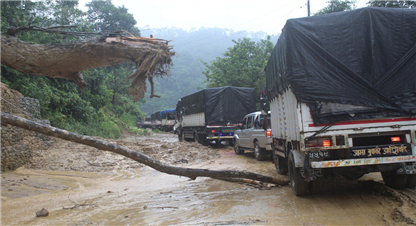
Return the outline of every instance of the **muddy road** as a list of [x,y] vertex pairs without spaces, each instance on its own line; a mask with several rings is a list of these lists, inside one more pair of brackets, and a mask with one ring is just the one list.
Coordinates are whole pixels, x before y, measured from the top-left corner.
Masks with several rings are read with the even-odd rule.
[[[1,225],[410,225],[416,224],[416,189],[394,190],[385,187],[379,173],[369,174],[357,181],[348,181],[341,178],[334,179],[335,186],[326,193],[302,197],[294,196],[289,186],[266,188],[248,184],[223,181],[207,178],[198,178],[194,181],[187,178],[161,173],[141,164],[109,152],[105,152],[86,146],[57,139],[52,147],[37,154],[33,161],[13,172],[2,173],[1,183]],[[284,178],[288,176],[278,176],[274,167],[270,160],[260,162],[256,161],[250,152],[242,156],[235,155],[233,149],[229,146],[219,144],[206,147],[193,143],[179,143],[173,134],[154,134],[146,137],[131,136],[120,140],[107,140],[144,153],[166,163],[183,167],[201,168],[222,170],[226,169],[243,170]],[[45,208],[49,211],[49,217],[36,217],[36,211]]]

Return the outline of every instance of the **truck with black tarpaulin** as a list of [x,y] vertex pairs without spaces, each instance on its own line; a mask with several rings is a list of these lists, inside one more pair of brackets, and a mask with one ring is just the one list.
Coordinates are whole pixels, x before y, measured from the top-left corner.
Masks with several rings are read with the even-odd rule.
[[256,110],[255,99],[255,88],[229,87],[210,88],[201,90],[189,95],[183,97],[178,101],[176,110],[177,114],[177,119],[179,124],[178,131],[178,136],[180,141],[185,140],[198,142],[203,144],[207,144],[211,141],[219,142],[223,141],[227,141],[232,145],[234,133],[237,129],[245,115]]
[[161,129],[161,118],[160,111],[158,111],[156,112],[151,115],[151,119],[152,129],[162,130]]
[[169,110],[160,111],[161,125],[161,129],[166,132],[173,131],[173,127],[175,123],[176,109],[167,109]]
[[284,174],[289,172],[291,186],[294,193],[300,195],[322,191],[333,175],[340,175],[354,180],[369,172],[380,172],[385,184],[390,187],[400,189],[407,187],[413,189],[416,185],[416,10],[366,7],[354,10],[323,15],[288,20],[283,29],[266,67],[267,94],[271,112],[271,124],[273,140],[273,160],[279,173]]

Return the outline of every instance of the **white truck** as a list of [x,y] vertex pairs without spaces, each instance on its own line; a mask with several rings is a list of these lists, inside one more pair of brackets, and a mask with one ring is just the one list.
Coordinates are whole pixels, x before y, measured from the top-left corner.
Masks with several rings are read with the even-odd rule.
[[416,184],[416,25],[416,10],[380,8],[363,8],[345,12],[288,20],[266,66],[267,94],[270,104],[273,145],[273,160],[279,174],[289,173],[292,190],[298,196],[321,191],[331,175],[339,175],[352,179],[357,179],[369,172],[380,172],[386,185],[396,189],[415,188]]
[[182,97],[178,102],[176,110],[177,114],[177,120],[179,125],[177,129],[179,141],[194,141],[206,145],[212,141],[219,143],[222,141],[228,141],[230,145],[233,145],[234,133],[239,127],[244,116],[249,113],[255,111],[256,107],[255,102],[255,92],[254,88],[247,88],[227,86],[228,87],[211,88],[201,90],[189,95]]

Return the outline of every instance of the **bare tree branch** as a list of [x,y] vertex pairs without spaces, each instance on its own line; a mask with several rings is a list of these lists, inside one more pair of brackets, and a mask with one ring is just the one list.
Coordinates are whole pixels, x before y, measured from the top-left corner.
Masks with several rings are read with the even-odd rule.
[[63,139],[72,141],[94,147],[101,150],[110,151],[127,157],[151,167],[161,172],[173,175],[184,176],[194,180],[198,177],[208,177],[220,179],[227,178],[243,178],[281,185],[287,185],[289,180],[276,178],[246,171],[222,170],[213,170],[176,167],[164,164],[146,155],[116,144],[97,139],[91,137],[78,134],[46,125],[37,123],[23,118],[18,117],[2,112],[1,115],[1,123],[4,124],[4,123],[51,136],[57,137]]
[[78,204],[73,201],[69,198],[69,194],[68,196],[68,200],[72,202],[73,204],[74,202],[74,206],[72,207],[64,207],[62,204],[62,208],[65,210],[74,209],[81,206],[89,206],[93,208],[96,207],[96,203],[88,203],[87,204],[88,200],[86,201],[82,204]]

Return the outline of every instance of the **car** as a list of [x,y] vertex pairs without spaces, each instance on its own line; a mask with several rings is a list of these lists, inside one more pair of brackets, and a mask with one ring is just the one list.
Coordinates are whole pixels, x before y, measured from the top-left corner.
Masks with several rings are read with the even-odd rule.
[[234,150],[237,155],[243,155],[245,151],[254,151],[255,156],[256,160],[261,161],[266,159],[268,154],[270,154],[272,150],[272,136],[270,126],[270,110],[266,116],[266,114],[261,112],[262,111],[258,111],[246,115],[242,120],[240,129],[236,130],[234,136]]

